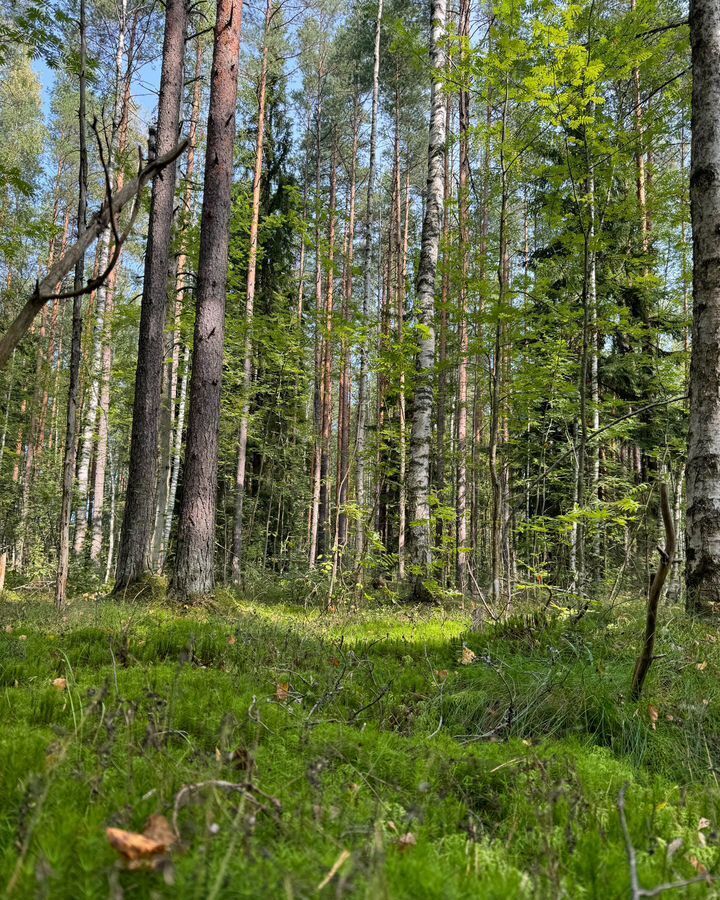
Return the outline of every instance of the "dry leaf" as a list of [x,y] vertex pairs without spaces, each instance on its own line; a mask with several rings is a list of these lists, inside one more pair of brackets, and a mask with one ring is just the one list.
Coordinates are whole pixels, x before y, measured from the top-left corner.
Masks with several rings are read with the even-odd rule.
[[13,632],[13,626],[9,624],[8,624],[4,626],[4,631],[9,634]]
[[52,684],[57,690],[62,691],[67,688],[67,680],[63,677],[58,677],[52,681]]
[[128,860],[132,861],[150,857],[163,852],[165,848],[164,844],[160,841],[150,838],[145,835],[114,828],[106,828],[106,834],[112,847]]
[[165,850],[169,850],[177,841],[177,837],[166,817],[161,814],[153,814],[150,817],[144,830],[144,836],[150,840],[154,840],[162,844]]
[[441,680],[445,680],[448,676],[449,673],[448,670],[437,670],[436,673],[437,678]]
[[672,859],[672,858],[678,851],[683,845],[683,838],[676,838],[668,844],[666,851],[666,855],[668,860]]
[[276,699],[281,702],[285,701],[289,698],[290,694],[290,687],[288,683],[278,683],[276,686]]
[[235,645],[237,643],[237,639],[234,635],[230,635],[227,640],[227,644],[231,646]]
[[703,662],[696,664],[696,668],[700,671],[704,671],[707,667],[707,661],[703,661]]
[[163,868],[164,873],[170,864],[163,854],[170,849],[177,842],[177,837],[165,816],[156,813],[149,818],[144,833],[140,834],[116,828],[107,828],[106,833],[110,844],[124,859],[128,869],[155,868]]
[[707,869],[695,856],[691,856],[689,860],[690,863],[693,867],[699,874],[703,875],[707,874]]
[[336,657],[332,657],[329,661],[331,666],[338,668],[340,665],[340,660]]
[[652,729],[656,731],[656,724],[659,717],[659,713],[657,708],[652,705],[648,705],[648,712],[651,724]]
[[412,847],[416,845],[417,841],[413,833],[409,832],[401,836],[398,841],[397,844],[401,852],[403,852]]
[[475,653],[468,647],[464,645],[462,650],[462,654],[459,661],[463,665],[471,665],[477,658]]

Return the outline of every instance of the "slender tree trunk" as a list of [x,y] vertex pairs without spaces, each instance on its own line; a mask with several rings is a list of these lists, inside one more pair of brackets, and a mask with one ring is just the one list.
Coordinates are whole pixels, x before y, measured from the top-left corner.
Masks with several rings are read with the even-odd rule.
[[246,287],[246,305],[243,378],[243,404],[241,414],[238,443],[235,494],[234,523],[231,568],[232,583],[238,584],[240,580],[243,548],[243,510],[246,488],[246,465],[250,402],[253,368],[253,341],[252,334],[256,280],[261,193],[264,147],[266,91],[267,82],[269,26],[272,14],[272,6],[270,0],[266,4],[264,41],[258,95],[258,124],[254,170],[247,282]]
[[418,349],[408,477],[411,510],[408,540],[408,560],[412,568],[413,583],[412,592],[419,599],[427,594],[423,581],[429,576],[432,559],[429,495],[430,481],[430,455],[433,402],[433,371],[435,364],[435,285],[442,219],[446,133],[444,99],[438,82],[445,69],[445,41],[446,7],[445,0],[432,0],[431,15],[431,44],[432,66],[431,103],[428,160],[427,193],[421,240],[417,296],[418,322]]
[[[170,258],[170,250],[177,165],[173,162],[153,183],[140,327],[127,491],[118,557],[116,591],[122,591],[152,570],[151,547],[155,515],[158,457],[158,444],[164,352],[164,338]],[[157,155],[162,156],[177,143],[184,73],[184,54],[188,12],[186,0],[167,0],[157,131]]]
[[[168,401],[163,407],[161,419],[161,462],[155,532],[153,540],[153,568],[160,573],[164,568],[172,522],[179,473],[188,371],[189,350],[181,347],[181,321],[186,299],[191,290],[188,269],[188,231],[195,217],[196,191],[193,182],[195,167],[198,128],[202,95],[203,42],[199,36],[196,41],[194,80],[188,139],[188,150],[181,218],[181,248],[177,259],[175,296],[169,306],[174,318],[171,353],[167,366],[169,386]],[[180,399],[175,412],[178,378],[180,378]],[[184,360],[183,375],[179,375],[181,356]]]
[[323,288],[320,229],[321,201],[321,172],[322,150],[321,135],[322,113],[322,92],[324,80],[324,72],[321,60],[318,72],[318,91],[316,111],[316,167],[315,180],[316,184],[314,241],[315,245],[315,316],[313,411],[314,441],[311,478],[311,504],[309,526],[309,567],[314,568],[317,562],[320,504],[321,477],[322,381],[322,365],[323,347],[322,336]]
[[[380,53],[380,43],[383,8],[383,0],[378,0],[375,34],[370,140],[365,213],[363,226],[364,232],[364,250],[363,255],[364,273],[362,309],[362,322],[367,322],[372,292],[372,209],[376,162],[378,119]],[[359,510],[356,537],[356,556],[359,562],[364,555],[365,543],[365,475],[367,392],[367,350],[366,341],[363,336],[360,343],[355,455],[356,459],[356,500]]]
[[[463,84],[459,98],[460,163],[458,195],[460,252],[461,256],[459,304],[458,314],[459,346],[457,409],[456,532],[458,589],[464,594],[467,590],[468,584],[467,561],[467,446],[468,356],[469,348],[467,310],[467,288],[469,272],[469,235],[468,230],[470,174],[469,141],[470,113],[470,93],[468,85]],[[461,0],[459,19],[459,35],[461,43],[461,65],[466,63],[469,49],[470,31],[470,0]]]
[[207,145],[197,287],[197,305],[183,492],[178,531],[178,543],[172,587],[178,599],[185,600],[211,593],[215,583],[215,536],[220,394],[223,364],[224,326],[233,163],[242,8],[241,0],[218,0],[208,116]]
[[[103,338],[105,326],[105,311],[108,285],[106,281],[96,292],[95,315],[95,325],[93,331],[93,345],[89,377],[89,390],[87,386],[83,392],[88,395],[86,419],[82,435],[80,458],[77,480],[77,498],[76,525],[73,550],[76,555],[80,555],[84,548],[88,525],[90,518],[90,495],[89,490],[91,466],[95,442],[96,424],[99,400],[103,352]],[[105,271],[110,258],[111,233],[108,227],[101,237],[101,249],[99,259],[99,271]]]
[[693,243],[693,319],[690,379],[690,417],[686,488],[686,602],[689,613],[718,615],[720,609],[720,364],[720,268],[717,263],[720,249],[720,4],[715,0],[692,0],[690,7],[690,27],[693,81],[692,102],[692,136],[690,190]]
[[357,156],[359,141],[359,119],[358,100],[356,95],[354,104],[353,123],[353,137],[348,205],[348,216],[346,228],[343,280],[342,316],[346,326],[342,336],[342,341],[339,389],[337,476],[336,497],[337,515],[336,530],[336,546],[334,567],[337,571],[338,562],[346,547],[348,535],[348,517],[345,507],[348,501],[350,470],[351,387],[351,356],[348,332],[353,294],[353,272],[356,199]]
[[[74,282],[75,296],[73,302],[71,357],[62,488],[62,493],[55,603],[59,609],[66,601],[70,545],[70,525],[76,457],[77,412],[82,338],[82,297],[79,292],[84,282],[84,252],[75,265]],[[79,81],[79,188],[77,222],[77,232],[78,242],[82,239],[86,224],[87,194],[86,102],[86,70],[85,0],[80,0],[79,38],[80,42]]]
[[336,140],[333,135],[333,145],[330,178],[330,190],[328,204],[328,251],[322,369],[321,404],[322,413],[319,474],[320,484],[318,516],[318,529],[317,552],[319,557],[326,557],[329,551],[330,533],[330,456],[333,412],[332,389],[333,349],[334,281],[334,265],[336,222],[337,168],[337,149]]

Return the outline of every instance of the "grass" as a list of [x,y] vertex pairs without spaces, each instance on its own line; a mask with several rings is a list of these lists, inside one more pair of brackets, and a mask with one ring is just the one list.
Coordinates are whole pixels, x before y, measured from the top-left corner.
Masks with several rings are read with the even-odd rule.
[[[76,598],[61,615],[44,596],[21,600],[7,591],[0,605],[0,891],[18,898],[314,897],[344,850],[350,853],[319,895],[379,898],[629,898],[630,874],[616,801],[625,783],[627,816],[644,888],[719,870],[720,642],[713,627],[687,621],[677,608],[664,607],[655,661],[642,703],[630,703],[627,696],[642,610],[625,604],[611,611],[599,604],[580,617],[567,611],[521,616],[473,634],[461,608],[420,609],[379,604],[324,612],[286,594],[241,598],[222,592],[208,609],[175,610],[155,589],[146,603],[119,603],[89,595]],[[106,839],[107,826],[140,831],[153,813],[171,814],[182,786],[219,780],[252,785],[252,790],[229,793],[211,785],[198,790],[177,812],[181,843],[163,871],[127,871]],[[688,897],[719,896],[717,887],[704,883],[673,892]]]

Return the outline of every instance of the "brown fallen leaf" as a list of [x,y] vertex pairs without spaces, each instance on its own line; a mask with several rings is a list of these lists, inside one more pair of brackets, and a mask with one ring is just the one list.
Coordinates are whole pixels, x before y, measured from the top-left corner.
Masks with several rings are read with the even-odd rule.
[[290,694],[290,687],[288,683],[278,683],[276,686],[276,699],[281,702],[285,702],[289,698]]
[[696,668],[700,671],[704,671],[707,667],[707,661],[703,661],[703,662],[696,664]]
[[164,815],[155,814],[150,817],[142,834],[115,828],[107,828],[106,833],[110,844],[123,858],[128,869],[153,868],[164,868],[169,861],[163,856],[177,841],[177,836]]
[[694,856],[690,856],[689,861],[695,870],[701,875],[707,874],[707,868]]
[[331,657],[329,661],[332,666],[336,668],[340,668],[340,660],[336,657]]
[[417,840],[412,832],[407,832],[398,839],[397,844],[398,847],[401,852],[404,852],[417,844]]
[[162,842],[145,835],[116,828],[107,828],[106,833],[111,846],[127,860],[132,861],[149,858],[165,851],[165,846]]
[[227,645],[231,646],[235,645],[237,643],[237,639],[234,635],[230,635],[227,640]]
[[656,730],[656,727],[659,716],[659,712],[657,708],[652,705],[648,705],[648,712],[651,724],[652,730]]
[[52,681],[52,684],[57,690],[62,691],[67,688],[67,680],[63,677],[58,677]]
[[4,626],[4,631],[9,634],[13,632],[13,626],[9,624],[8,624]]
[[441,680],[445,680],[448,676],[449,672],[445,669],[441,670],[437,670],[436,673],[437,678]]
[[459,662],[463,665],[470,665],[475,661],[477,657],[473,650],[468,647],[464,645],[462,649],[462,653]]
[[165,850],[169,850],[177,841],[177,837],[166,817],[161,814],[152,814],[149,819],[144,830],[144,836],[161,844]]

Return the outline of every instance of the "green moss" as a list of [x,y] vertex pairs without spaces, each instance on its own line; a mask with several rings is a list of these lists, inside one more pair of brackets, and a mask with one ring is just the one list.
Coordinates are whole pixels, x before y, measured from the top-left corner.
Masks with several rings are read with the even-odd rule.
[[[630,876],[616,803],[621,786],[628,784],[626,806],[643,886],[696,875],[697,862],[717,871],[720,795],[714,774],[720,766],[720,649],[710,628],[667,615],[643,703],[629,703],[627,691],[641,621],[634,607],[613,616],[597,607],[580,620],[524,616],[475,635],[462,611],[381,606],[323,612],[274,596],[263,602],[226,593],[210,608],[180,610],[156,596],[148,605],[85,597],[58,614],[47,599],[0,601],[0,616],[9,629],[0,633],[0,892],[14,877],[17,897],[104,898],[119,885],[127,897],[311,897],[344,849],[352,854],[325,892],[372,898],[626,897]],[[174,856],[174,887],[157,872],[121,870],[104,834],[108,825],[140,831],[151,813],[172,814],[174,799],[184,785],[215,780],[251,783],[262,792],[252,797],[205,787],[178,813],[183,846]],[[464,643],[478,656],[471,666],[459,662]],[[687,889],[687,896],[713,896],[703,884]],[[666,848],[679,838],[684,844],[670,857]],[[68,682],[63,691],[51,684],[59,676]],[[279,799],[283,812],[276,814],[270,796]],[[701,817],[712,823],[698,834]]]

